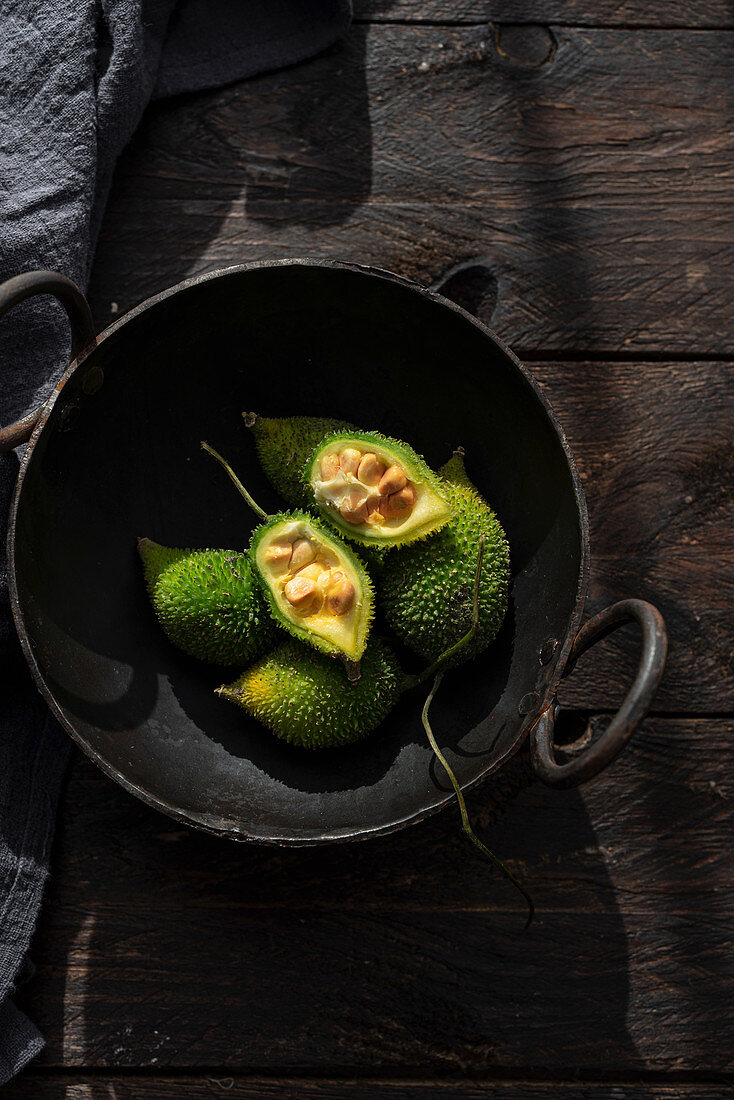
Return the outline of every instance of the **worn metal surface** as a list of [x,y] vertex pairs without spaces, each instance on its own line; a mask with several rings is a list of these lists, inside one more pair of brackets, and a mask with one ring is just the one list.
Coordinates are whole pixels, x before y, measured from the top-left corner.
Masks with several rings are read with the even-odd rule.
[[628,599],[613,604],[586,622],[575,638],[564,673],[570,674],[578,658],[596,642],[626,623],[636,621],[642,627],[642,649],[638,672],[619,710],[603,733],[593,743],[590,729],[572,746],[564,746],[565,755],[573,757],[560,765],[554,758],[554,729],[558,708],[555,698],[546,706],[533,728],[531,736],[531,755],[535,772],[541,780],[551,786],[565,788],[576,786],[595,776],[611,763],[628,742],[647,712],[663,675],[667,651],[667,635],[664,621],[658,610],[644,600]]
[[[174,545],[245,545],[248,519],[197,457],[199,438],[225,439],[228,454],[249,447],[238,426],[241,407],[257,407],[271,415],[324,412],[321,382],[348,360],[352,384],[336,395],[327,412],[408,437],[435,465],[462,443],[470,475],[497,508],[513,546],[513,581],[509,619],[478,675],[475,667],[454,673],[435,710],[435,727],[465,788],[481,781],[514,754],[554,693],[580,623],[588,569],[588,530],[583,494],[570,451],[550,409],[515,356],[484,326],[451,301],[390,273],[329,261],[296,260],[246,265],[189,279],[138,307],[100,335],[95,348],[72,364],[42,412],[23,460],[11,517],[9,548],[12,605],[24,650],[39,689],[63,725],[89,756],[127,789],[175,818],[237,839],[299,844],[351,839],[387,832],[426,816],[452,800],[434,781],[419,721],[420,699],[404,699],[377,736],[353,748],[306,759],[212,696],[221,677],[171,651],[147,607],[134,549],[136,535],[146,534]],[[245,473],[260,494],[269,493],[249,448]],[[550,653],[548,638],[563,639]]]
[[[78,287],[67,277],[53,271],[33,271],[14,277],[0,285],[0,319],[15,305],[29,298],[41,294],[51,295],[59,301],[66,311],[71,326],[71,357],[72,361],[93,347],[95,342],[94,326],[88,303]],[[29,440],[41,410],[36,410],[13,424],[0,429],[0,452],[9,451]]]

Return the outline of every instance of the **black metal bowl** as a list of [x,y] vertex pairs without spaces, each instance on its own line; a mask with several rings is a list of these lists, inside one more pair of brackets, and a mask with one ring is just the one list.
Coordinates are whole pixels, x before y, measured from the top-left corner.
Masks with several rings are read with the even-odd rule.
[[[135,547],[139,534],[175,546],[244,548],[253,518],[198,445],[205,438],[230,457],[268,509],[277,505],[239,415],[244,408],[270,415],[333,415],[410,441],[436,467],[462,444],[470,476],[496,509],[509,535],[513,574],[509,615],[497,643],[477,660],[448,675],[432,710],[433,726],[464,788],[478,782],[505,763],[532,730],[534,760],[541,779],[566,786],[596,773],[620,750],[648,706],[665,662],[665,633],[661,618],[649,604],[627,600],[599,616],[578,633],[587,582],[588,536],[584,499],[573,459],[548,405],[516,358],[487,328],[442,296],[392,275],[343,263],[296,260],[240,266],[191,279],[134,309],[95,339],[85,298],[67,279],[46,271],[18,277],[0,288],[0,314],[32,293],[52,293],[66,306],[72,325],[75,358],[42,410],[0,434],[5,450],[28,438],[8,527],[11,600],[21,643],[38,687],[68,733],[105,772],[143,800],[181,821],[238,839],[298,844],[358,838],[394,830],[440,808],[453,798],[426,742],[420,721],[421,695],[407,694],[378,732],[354,747],[312,754],[287,746],[213,693],[232,674],[188,659],[167,643],[149,607]],[[570,661],[598,635],[633,617],[643,624],[643,657],[637,679],[620,713],[596,743],[560,766],[553,757],[554,690]]]

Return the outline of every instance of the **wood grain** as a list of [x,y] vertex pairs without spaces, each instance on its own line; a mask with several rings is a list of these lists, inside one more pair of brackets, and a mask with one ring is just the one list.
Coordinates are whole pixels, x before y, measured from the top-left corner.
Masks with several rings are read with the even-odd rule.
[[[731,885],[734,855],[724,840],[732,820],[730,768],[734,720],[649,719],[606,773],[579,793],[552,791],[535,782],[525,753],[515,759],[468,798],[478,828],[491,831],[492,845],[533,887],[541,912],[605,911],[612,885],[634,912],[653,912],[665,907],[690,917],[715,904],[715,895]],[[177,913],[191,900],[215,909],[297,907],[308,909],[474,909],[519,911],[523,902],[475,857],[458,832],[458,816],[448,809],[428,822],[377,842],[296,851],[224,842],[183,828],[124,793],[78,756],[66,797],[53,909],[77,892],[85,910],[102,901],[112,904],[116,884],[126,883],[118,904],[134,913],[149,897],[151,908]],[[338,893],[328,885],[339,881]]]
[[722,1100],[724,1085],[709,1085],[579,1084],[568,1080],[555,1083],[446,1081],[441,1079],[417,1082],[346,1078],[335,1081],[283,1078],[250,1078],[212,1073],[205,1076],[178,1076],[165,1079],[145,1075],[107,1076],[103,1079],[93,1076],[50,1078],[31,1072],[5,1089],[4,1100],[183,1100],[210,1100],[218,1096],[232,1100],[394,1100],[503,1100]]
[[[549,397],[577,460],[588,503],[591,532],[591,583],[587,607],[590,613],[628,595],[652,601],[665,616],[671,641],[668,666],[654,709],[725,711],[734,707],[734,652],[730,635],[734,612],[734,441],[734,390],[730,363],[533,362],[529,368]],[[639,654],[637,633],[631,629],[590,652],[561,691],[563,701],[577,707],[603,707],[618,703],[634,675]]]
[[382,842],[301,852],[235,846],[179,828],[119,791],[84,762],[78,762],[68,791],[58,867],[35,950],[38,975],[23,997],[25,1006],[48,1039],[45,1066],[225,1066],[290,1073],[332,1066],[342,1072],[514,1072],[604,1068],[604,1072],[727,1071],[734,1032],[728,1014],[732,917],[731,791],[731,723],[652,720],[607,775],[583,791],[558,794],[529,781],[522,758],[503,779],[504,789],[489,785],[472,795],[472,811],[487,841],[532,887],[539,908],[536,924],[525,934],[516,895],[465,848],[451,813]]
[[[480,1100],[720,1100],[732,1086],[732,1012],[732,720],[716,716],[732,709],[732,363],[732,140],[733,8],[724,0],[543,0],[357,0],[355,25],[346,42],[289,71],[153,106],[118,169],[92,279],[91,298],[100,325],[186,275],[245,260],[302,254],[367,261],[428,283],[450,274],[446,290],[527,357],[569,437],[588,495],[593,557],[588,612],[629,594],[650,599],[664,611],[672,637],[669,666],[651,717],[608,772],[579,792],[551,792],[534,781],[525,752],[469,798],[471,814],[487,842],[533,889],[539,916],[527,934],[518,897],[462,841],[452,812],[379,842],[300,852],[237,846],[184,829],[132,799],[77,756],[65,798],[55,871],[34,948],[37,976],[18,998],[49,1041],[40,1066],[4,1091],[10,1100],[168,1100],[208,1096]],[[593,650],[562,690],[569,738],[618,703],[635,669],[637,640],[631,630]]]
[[449,23],[498,22],[519,24],[531,22],[573,25],[636,27],[710,27],[715,28],[731,26],[734,21],[730,4],[725,0],[600,0],[592,3],[586,0],[450,0],[355,0],[355,18],[376,22],[382,21],[441,22]]
[[355,26],[343,44],[294,69],[211,92],[155,105],[119,166],[90,290],[100,325],[118,312],[191,273],[264,257],[304,254],[362,260],[429,283],[457,262],[479,257],[487,266],[484,316],[516,349],[577,349],[701,354],[734,352],[730,311],[732,268],[729,244],[733,231],[731,134],[722,121],[730,114],[734,33],[558,28],[497,39],[486,27]]

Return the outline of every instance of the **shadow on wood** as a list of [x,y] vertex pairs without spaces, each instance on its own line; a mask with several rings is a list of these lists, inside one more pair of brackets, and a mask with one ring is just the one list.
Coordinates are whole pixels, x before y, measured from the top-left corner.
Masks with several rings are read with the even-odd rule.
[[[625,1023],[629,1007],[628,951],[625,927],[583,801],[575,792],[560,796],[533,784],[524,754],[470,799],[478,826],[492,846],[534,890],[539,909],[536,925],[523,933],[524,914],[512,889],[464,844],[454,812],[381,842],[304,851],[240,847],[177,827],[103,780],[85,760],[77,763],[67,797],[76,812],[63,815],[62,858],[35,951],[40,973],[25,996],[26,1006],[49,1040],[44,1065],[129,1066],[233,1066],[289,1071],[306,1068],[486,1071],[495,1066],[521,1069],[577,1066],[633,1069],[639,1062]],[[584,850],[589,881],[570,882],[560,869]]]

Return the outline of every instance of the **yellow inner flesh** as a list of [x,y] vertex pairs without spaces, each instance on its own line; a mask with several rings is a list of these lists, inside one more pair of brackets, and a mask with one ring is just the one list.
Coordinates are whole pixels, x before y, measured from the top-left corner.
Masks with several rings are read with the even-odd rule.
[[[259,543],[256,554],[258,567],[270,586],[283,617],[324,638],[348,653],[356,649],[364,597],[360,579],[350,562],[341,557],[306,521],[295,520],[278,523]],[[299,585],[303,588],[313,588],[313,595],[297,606],[291,601],[299,595]],[[281,547],[292,547],[290,560],[286,559]]]
[[[418,479],[411,478],[400,462],[387,451],[363,442],[344,438],[321,452],[312,469],[311,484],[316,497],[321,504],[338,512],[344,521],[357,531],[368,532],[374,537],[389,540],[397,533],[404,532],[432,523],[446,514],[446,507],[430,486]],[[384,470],[383,477],[396,468],[405,477],[405,485],[394,493],[381,491],[380,483],[374,484],[375,468],[373,456]],[[391,502],[399,496],[405,503],[405,507],[397,509]],[[368,514],[365,519],[360,503],[366,507]],[[355,457],[355,451],[359,456],[359,463]],[[392,509],[398,514],[390,514]]]

